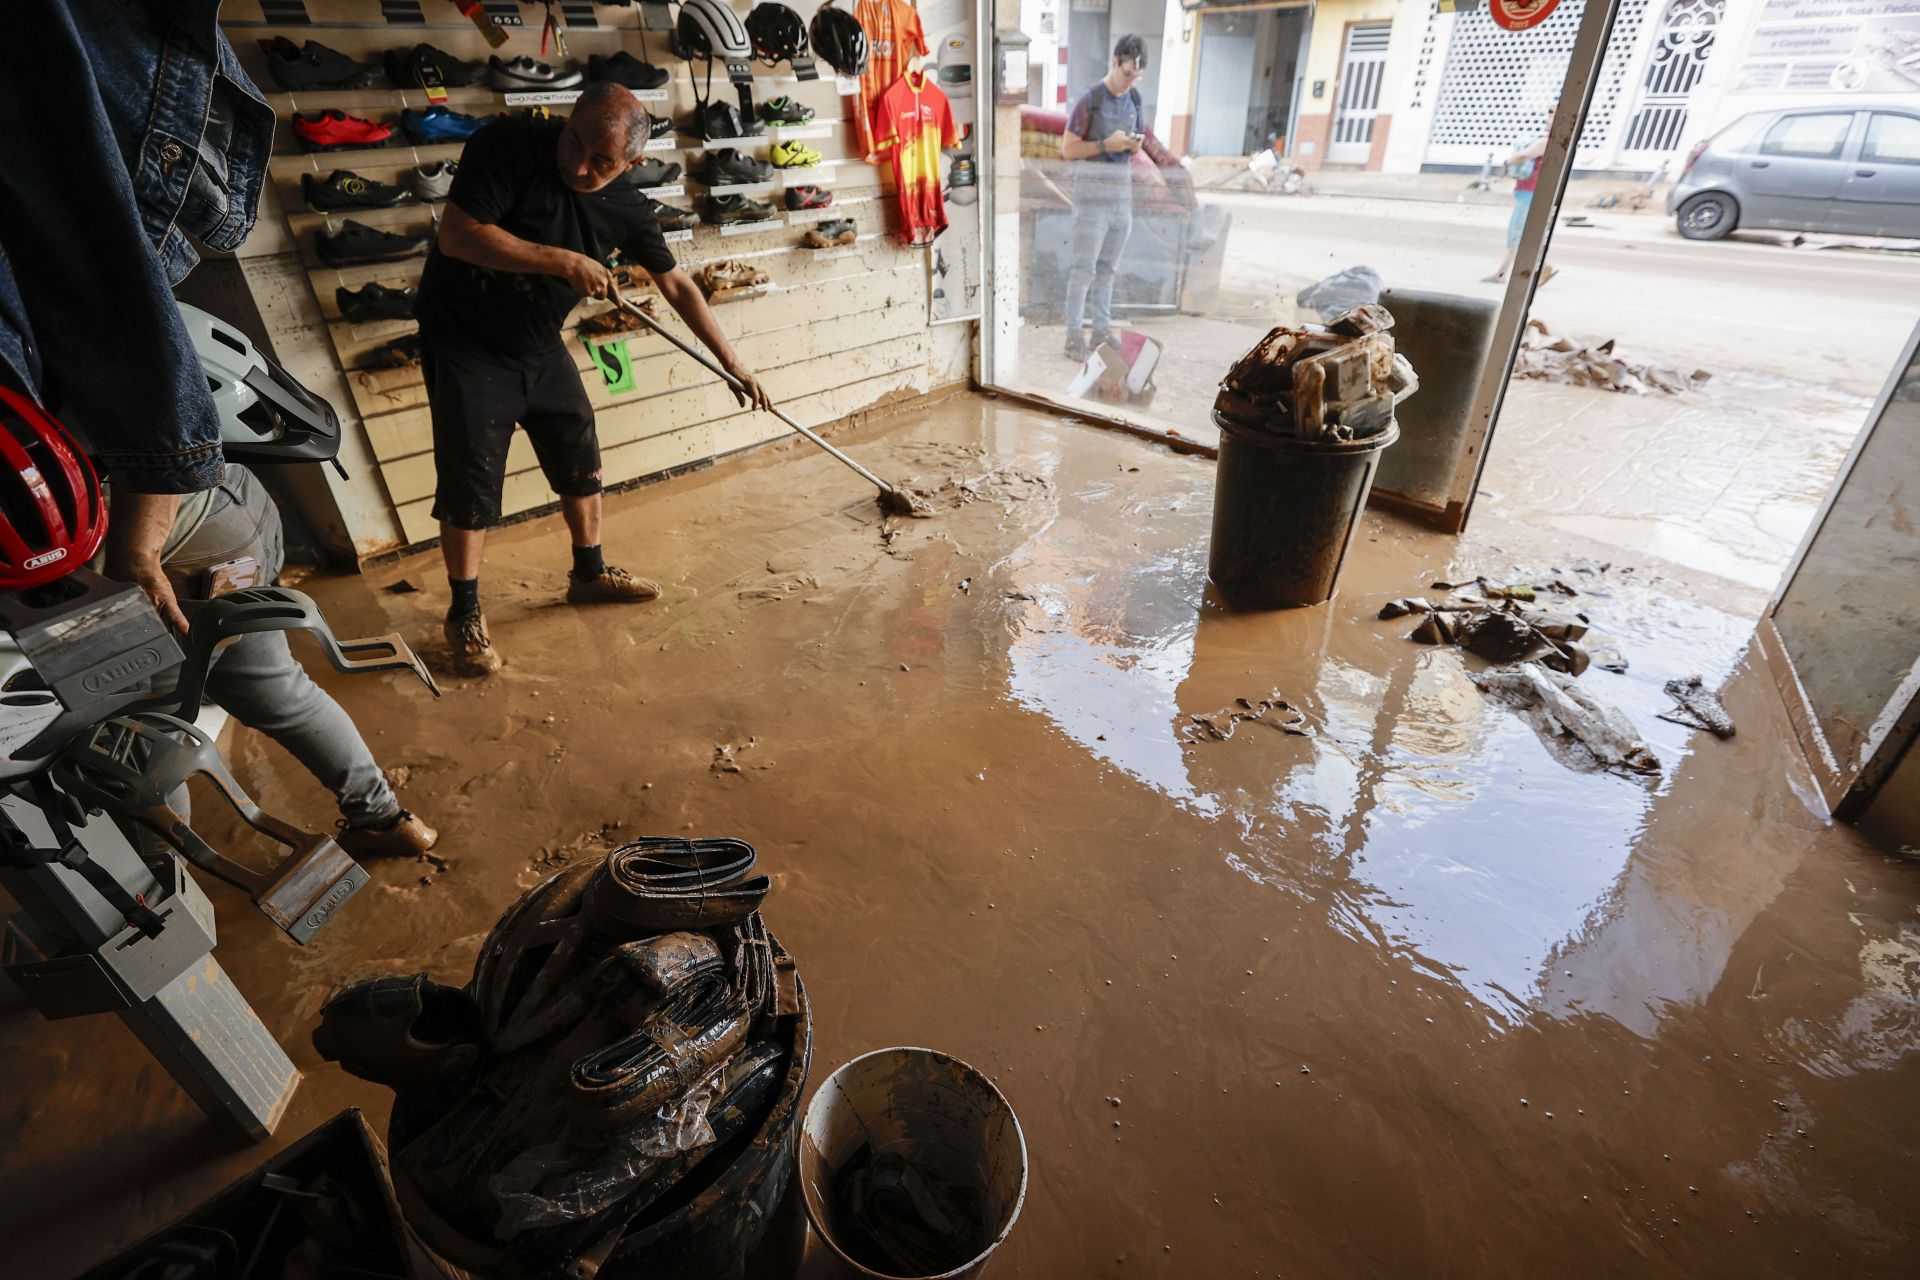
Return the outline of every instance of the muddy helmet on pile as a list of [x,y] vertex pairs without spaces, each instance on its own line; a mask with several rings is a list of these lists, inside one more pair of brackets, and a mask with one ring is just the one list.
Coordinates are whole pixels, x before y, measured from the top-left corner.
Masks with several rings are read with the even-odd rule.
[[752,57],[752,43],[742,22],[722,0],[683,0],[671,42],[673,53],[684,60],[715,59],[726,61],[746,61]]
[[97,551],[106,530],[106,513],[99,482],[83,451],[61,425],[25,395],[0,385],[0,591],[22,591],[45,585],[82,566]]
[[771,66],[783,60],[791,64],[798,79],[804,81],[818,79],[818,73],[812,56],[806,27],[797,12],[787,5],[776,0],[763,0],[748,15],[744,25],[752,42],[754,55]]
[[863,28],[851,12],[835,7],[830,0],[815,13],[810,26],[811,43],[815,53],[841,75],[858,77],[866,70],[868,59],[868,41]]
[[335,461],[342,440],[338,418],[331,405],[296,381],[232,325],[190,304],[178,303],[181,317],[206,377],[219,418],[224,458],[234,462],[271,463]]

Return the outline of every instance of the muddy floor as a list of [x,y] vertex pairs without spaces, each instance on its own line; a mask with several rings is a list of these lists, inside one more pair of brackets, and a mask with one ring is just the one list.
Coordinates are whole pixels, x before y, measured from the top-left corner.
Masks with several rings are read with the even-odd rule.
[[[388,677],[329,682],[404,782],[403,799],[443,830],[443,865],[390,863],[312,947],[299,950],[218,885],[222,960],[307,1075],[279,1141],[355,1104],[384,1126],[386,1095],[317,1061],[306,1038],[328,993],[360,975],[421,970],[463,981],[481,933],[513,896],[571,858],[635,833],[726,833],[753,841],[775,881],[767,920],[799,959],[818,1014],[814,1077],[875,1046],[934,1044],[989,1071],[1020,1113],[1032,1161],[1025,1212],[992,1272],[1002,1276],[1909,1276],[1919,1270],[1920,872],[1823,819],[1751,640],[1755,592],[1485,515],[1459,543],[1369,516],[1337,599],[1325,609],[1236,617],[1204,590],[1211,464],[971,397],[842,440],[885,475],[981,482],[967,504],[884,531],[870,491],[832,461],[782,447],[614,499],[605,538],[612,558],[667,584],[661,603],[585,611],[557,603],[568,559],[557,521],[518,525],[491,542],[483,596],[508,667],[489,683],[449,682],[442,703]],[[51,1024],[12,1004],[0,1016],[0,1202],[12,1276],[62,1276],[98,1259],[248,1168],[262,1153],[221,1138],[111,1018]],[[1654,779],[1580,770],[1511,710],[1482,700],[1462,654],[1407,643],[1412,620],[1375,621],[1384,601],[1476,575],[1562,578],[1630,665],[1581,678],[1629,715],[1661,758]],[[423,557],[311,586],[342,635],[397,629],[429,645],[445,602],[438,559]],[[327,798],[276,749],[241,731],[229,756],[264,803],[317,825],[332,820]],[[1739,735],[1723,742],[1657,719],[1669,677],[1722,679]]]

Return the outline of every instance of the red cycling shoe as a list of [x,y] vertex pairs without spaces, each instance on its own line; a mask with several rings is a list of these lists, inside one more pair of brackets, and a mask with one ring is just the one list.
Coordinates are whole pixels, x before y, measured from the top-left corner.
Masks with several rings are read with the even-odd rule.
[[309,152],[384,146],[392,137],[394,132],[392,125],[351,116],[337,109],[330,109],[312,115],[296,114],[292,122],[293,130],[303,149]]

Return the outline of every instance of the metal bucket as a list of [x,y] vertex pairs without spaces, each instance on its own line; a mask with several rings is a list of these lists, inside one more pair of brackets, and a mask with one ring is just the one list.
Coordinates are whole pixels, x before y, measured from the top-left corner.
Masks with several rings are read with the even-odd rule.
[[874,1051],[846,1063],[824,1081],[810,1103],[801,1127],[799,1170],[804,1203],[814,1230],[854,1275],[885,1280],[950,1280],[978,1276],[1017,1220],[1028,1181],[1024,1136],[1010,1104],[984,1075],[955,1057],[926,1048],[896,1047]]

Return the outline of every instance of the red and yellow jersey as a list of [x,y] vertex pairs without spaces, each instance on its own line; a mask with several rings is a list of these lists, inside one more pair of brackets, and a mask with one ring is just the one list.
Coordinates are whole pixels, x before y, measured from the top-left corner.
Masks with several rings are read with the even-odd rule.
[[924,71],[901,76],[881,95],[876,105],[874,124],[877,150],[891,159],[905,236],[910,245],[928,245],[947,225],[939,173],[939,158],[942,147],[957,147],[960,141],[947,97]]
[[925,57],[929,51],[918,12],[908,0],[857,0],[852,11],[868,38],[868,63],[860,78],[860,89],[854,113],[859,155],[870,160],[877,159],[877,110],[885,91],[906,72],[914,55]]

